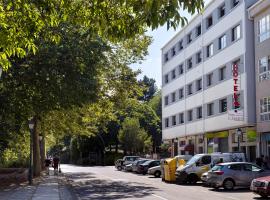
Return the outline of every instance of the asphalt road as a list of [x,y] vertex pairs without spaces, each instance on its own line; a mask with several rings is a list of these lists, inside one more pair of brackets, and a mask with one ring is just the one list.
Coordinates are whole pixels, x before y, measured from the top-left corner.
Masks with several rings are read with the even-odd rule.
[[73,185],[75,191],[81,200],[103,200],[126,199],[133,200],[137,199],[154,200],[236,200],[263,199],[246,189],[238,189],[228,192],[221,189],[216,191],[210,188],[204,187],[200,184],[192,185],[182,185],[170,184],[162,182],[160,178],[156,178],[146,175],[140,175],[116,170],[113,166],[99,167],[85,167],[69,165],[61,165],[62,172],[66,175]]

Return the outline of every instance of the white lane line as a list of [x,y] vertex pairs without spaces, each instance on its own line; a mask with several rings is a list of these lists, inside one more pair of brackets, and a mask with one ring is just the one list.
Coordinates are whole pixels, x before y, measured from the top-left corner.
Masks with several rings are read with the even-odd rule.
[[152,194],[152,196],[153,196],[160,199],[165,200],[169,200],[169,199],[162,197],[158,195]]

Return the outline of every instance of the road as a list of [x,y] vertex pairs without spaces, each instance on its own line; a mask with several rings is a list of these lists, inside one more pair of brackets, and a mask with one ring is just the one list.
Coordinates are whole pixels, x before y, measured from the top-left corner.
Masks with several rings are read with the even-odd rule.
[[212,189],[200,186],[202,184],[192,185],[182,185],[170,184],[162,182],[160,178],[156,178],[146,175],[140,175],[116,170],[113,166],[99,167],[85,167],[69,165],[61,165],[62,172],[68,177],[81,200],[91,199],[92,200],[105,200],[124,199],[135,200],[139,199],[150,200],[207,200],[238,200],[261,199],[260,197],[252,193],[247,189],[239,189],[228,192],[221,189],[216,191]]

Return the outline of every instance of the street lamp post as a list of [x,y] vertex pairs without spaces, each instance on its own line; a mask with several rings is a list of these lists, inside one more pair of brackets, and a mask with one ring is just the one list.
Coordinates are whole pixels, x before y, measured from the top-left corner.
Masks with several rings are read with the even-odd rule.
[[29,127],[30,133],[30,149],[29,164],[29,170],[28,179],[30,186],[32,183],[33,175],[32,166],[33,164],[32,163],[33,155],[32,157],[33,151],[33,134],[34,124],[34,120],[32,117],[29,121],[29,125],[28,123]]
[[238,137],[238,151],[241,152],[240,145],[240,136],[242,135],[242,131],[239,127],[236,131],[236,133]]

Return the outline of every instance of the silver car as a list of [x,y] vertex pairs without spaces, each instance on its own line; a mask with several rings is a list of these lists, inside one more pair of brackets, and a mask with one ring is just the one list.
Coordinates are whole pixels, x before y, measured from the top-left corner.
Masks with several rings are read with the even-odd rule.
[[245,162],[230,162],[228,163],[222,163],[215,165],[209,172],[208,170],[207,179],[207,184],[212,187],[217,188],[222,187],[227,190],[231,190],[236,186],[245,187],[249,187],[253,179],[264,176],[268,175],[270,173],[265,171],[256,165],[251,163]]

